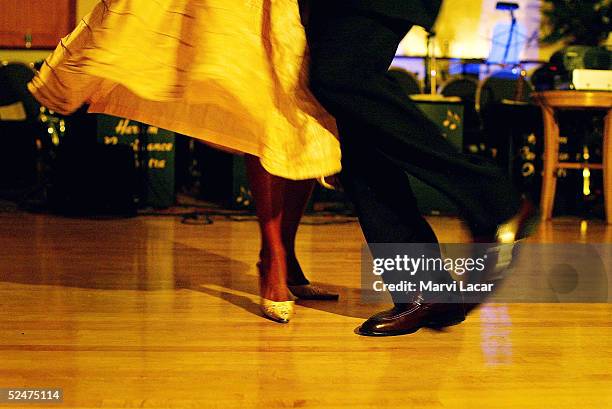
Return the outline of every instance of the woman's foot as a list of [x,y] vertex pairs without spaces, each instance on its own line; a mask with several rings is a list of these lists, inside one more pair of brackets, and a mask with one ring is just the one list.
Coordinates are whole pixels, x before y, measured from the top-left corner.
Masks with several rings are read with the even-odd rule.
[[292,256],[287,258],[287,274],[288,288],[292,295],[300,299],[307,300],[336,300],[339,298],[339,294],[331,292],[323,288],[310,284],[309,280],[306,278],[296,257]]
[[291,294],[299,299],[306,300],[337,300],[340,294],[331,292],[323,288],[310,284],[296,286],[288,285],[289,290]]
[[264,316],[276,322],[283,323],[288,323],[292,317],[294,313],[294,301],[282,301],[278,302],[263,298],[260,298],[260,309]]
[[286,279],[282,271],[286,270],[282,263],[268,262],[264,262],[260,261],[257,266],[259,272],[260,290],[260,308],[264,316],[274,321],[281,323],[287,323],[292,318],[294,311],[294,297],[290,294],[286,284]]
[[293,297],[289,293],[287,286],[286,269],[284,262],[266,261],[260,260],[257,264],[257,268],[259,273],[260,291],[260,297],[274,301],[292,301]]

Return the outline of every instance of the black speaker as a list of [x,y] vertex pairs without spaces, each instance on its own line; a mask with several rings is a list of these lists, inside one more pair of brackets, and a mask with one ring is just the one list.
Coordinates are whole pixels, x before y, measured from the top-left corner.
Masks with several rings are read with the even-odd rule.
[[560,70],[568,72],[577,69],[589,69],[608,70],[612,69],[612,53],[603,47],[574,45],[566,47],[561,50],[554,53],[550,60],[550,63],[556,65]]
[[133,147],[126,145],[104,145],[97,142],[97,115],[89,114],[83,108],[67,119],[67,130],[62,142],[57,149],[57,154],[51,175],[50,186],[48,190],[49,203],[52,210],[58,213],[73,216],[112,215],[123,216],[136,216],[136,197],[138,178]]
[[175,133],[128,119],[107,115],[97,115],[97,142],[110,148],[122,149],[126,146],[132,150],[132,157],[138,168],[139,178],[137,196],[140,207],[167,208],[175,203]]
[[37,183],[37,163],[38,159],[37,140],[45,137],[46,130],[38,121],[39,105],[27,89],[27,83],[34,77],[34,71],[29,67],[20,63],[0,64],[0,140],[4,154],[0,159],[0,190],[5,191],[30,187]]
[[486,144],[499,166],[503,168],[510,177],[515,186],[523,193],[528,195],[531,199],[537,202],[539,197],[541,188],[543,141],[542,116],[540,108],[534,105],[526,105],[503,102],[490,104],[481,112],[486,139]]
[[236,155],[213,148],[201,142],[196,142],[195,156],[197,171],[199,175],[199,198],[208,201],[217,203],[223,206],[238,210],[250,210],[254,209],[254,205],[249,185],[243,155]]
[[[429,101],[425,100],[419,100],[416,104],[419,109],[433,122],[437,125],[444,138],[446,139],[460,152],[464,151],[463,124],[464,107],[460,101],[451,102],[438,99],[433,99]],[[422,214],[431,215],[454,215],[458,213],[457,207],[443,194],[437,190],[409,174],[410,184],[416,197],[418,206]]]

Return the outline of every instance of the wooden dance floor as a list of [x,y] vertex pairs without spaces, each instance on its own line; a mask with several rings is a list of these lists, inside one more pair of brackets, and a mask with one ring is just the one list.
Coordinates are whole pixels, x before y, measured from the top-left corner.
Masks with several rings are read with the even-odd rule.
[[[353,330],[369,315],[387,306],[359,303],[361,236],[357,223],[303,225],[298,238],[299,256],[312,281],[336,288],[342,296],[338,302],[301,302],[291,323],[282,326],[262,318],[258,312],[256,264],[259,239],[256,222],[216,219],[212,225],[189,225],[174,217],[143,217],[119,220],[86,220],[20,213],[2,213],[0,217],[0,387],[63,387],[64,403],[56,405],[4,405],[0,407],[135,408],[414,408],[517,409],[612,408],[612,304],[488,304],[473,314],[464,323],[441,332],[422,330],[412,335],[387,338],[370,338],[354,335]],[[601,222],[561,218],[542,226],[532,242],[612,242],[612,229]],[[443,241],[455,242],[468,238],[456,219],[434,217],[433,226]]]

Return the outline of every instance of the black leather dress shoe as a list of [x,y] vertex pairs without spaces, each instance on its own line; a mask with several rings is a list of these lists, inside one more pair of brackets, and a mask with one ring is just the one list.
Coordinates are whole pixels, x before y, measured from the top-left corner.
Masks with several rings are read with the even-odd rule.
[[540,213],[533,203],[529,199],[523,198],[519,209],[515,215],[505,222],[498,226],[495,236],[495,240],[497,243],[504,244],[512,243],[525,238],[534,233],[540,221]]
[[507,270],[516,254],[515,247],[516,242],[524,239],[530,235],[536,230],[540,219],[539,212],[534,205],[529,199],[523,198],[520,207],[516,214],[505,222],[499,225],[494,233],[489,236],[478,236],[473,239],[475,243],[489,244],[491,246],[487,250],[487,256],[488,260],[486,269],[483,276],[475,276],[473,282],[499,281],[503,276],[504,271]]
[[[519,248],[515,243],[530,236],[536,229],[540,220],[540,214],[538,210],[529,199],[523,198],[520,207],[516,214],[505,222],[499,225],[494,235],[488,236],[475,237],[473,242],[480,243],[488,243],[492,245],[486,251],[487,256],[486,269],[479,275],[471,274],[468,278],[468,283],[477,284],[494,284],[492,288],[496,289],[500,287],[507,272],[510,268],[513,260],[518,256]],[[486,300],[493,292],[486,292],[478,295],[478,299],[469,299],[465,305],[466,314],[470,312]]]
[[490,234],[478,234],[473,237],[473,242],[477,243],[510,244],[523,239],[531,235],[536,229],[540,220],[540,215],[539,211],[529,199],[523,198],[517,212],[509,219],[497,226],[494,232]]
[[420,295],[413,302],[405,304],[397,304],[391,309],[375,314],[363,323],[356,331],[359,335],[370,336],[393,336],[414,333],[419,329],[425,327],[440,329],[444,327],[458,324],[465,320],[465,312],[462,304],[452,303],[441,303],[425,302]]

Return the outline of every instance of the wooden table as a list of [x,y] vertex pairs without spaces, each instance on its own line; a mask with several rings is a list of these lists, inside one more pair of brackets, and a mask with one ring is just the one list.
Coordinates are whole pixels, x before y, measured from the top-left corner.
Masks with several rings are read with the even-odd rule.
[[[545,91],[536,93],[531,96],[542,108],[544,123],[544,171],[542,184],[541,205],[542,220],[551,220],[555,196],[557,169],[581,169],[586,168],[603,170],[604,190],[604,198],[607,223],[612,225],[612,92],[602,91]],[[583,163],[568,163],[559,161],[559,124],[557,118],[560,110],[585,110],[587,109],[607,111],[604,127],[603,154],[603,164]]]

